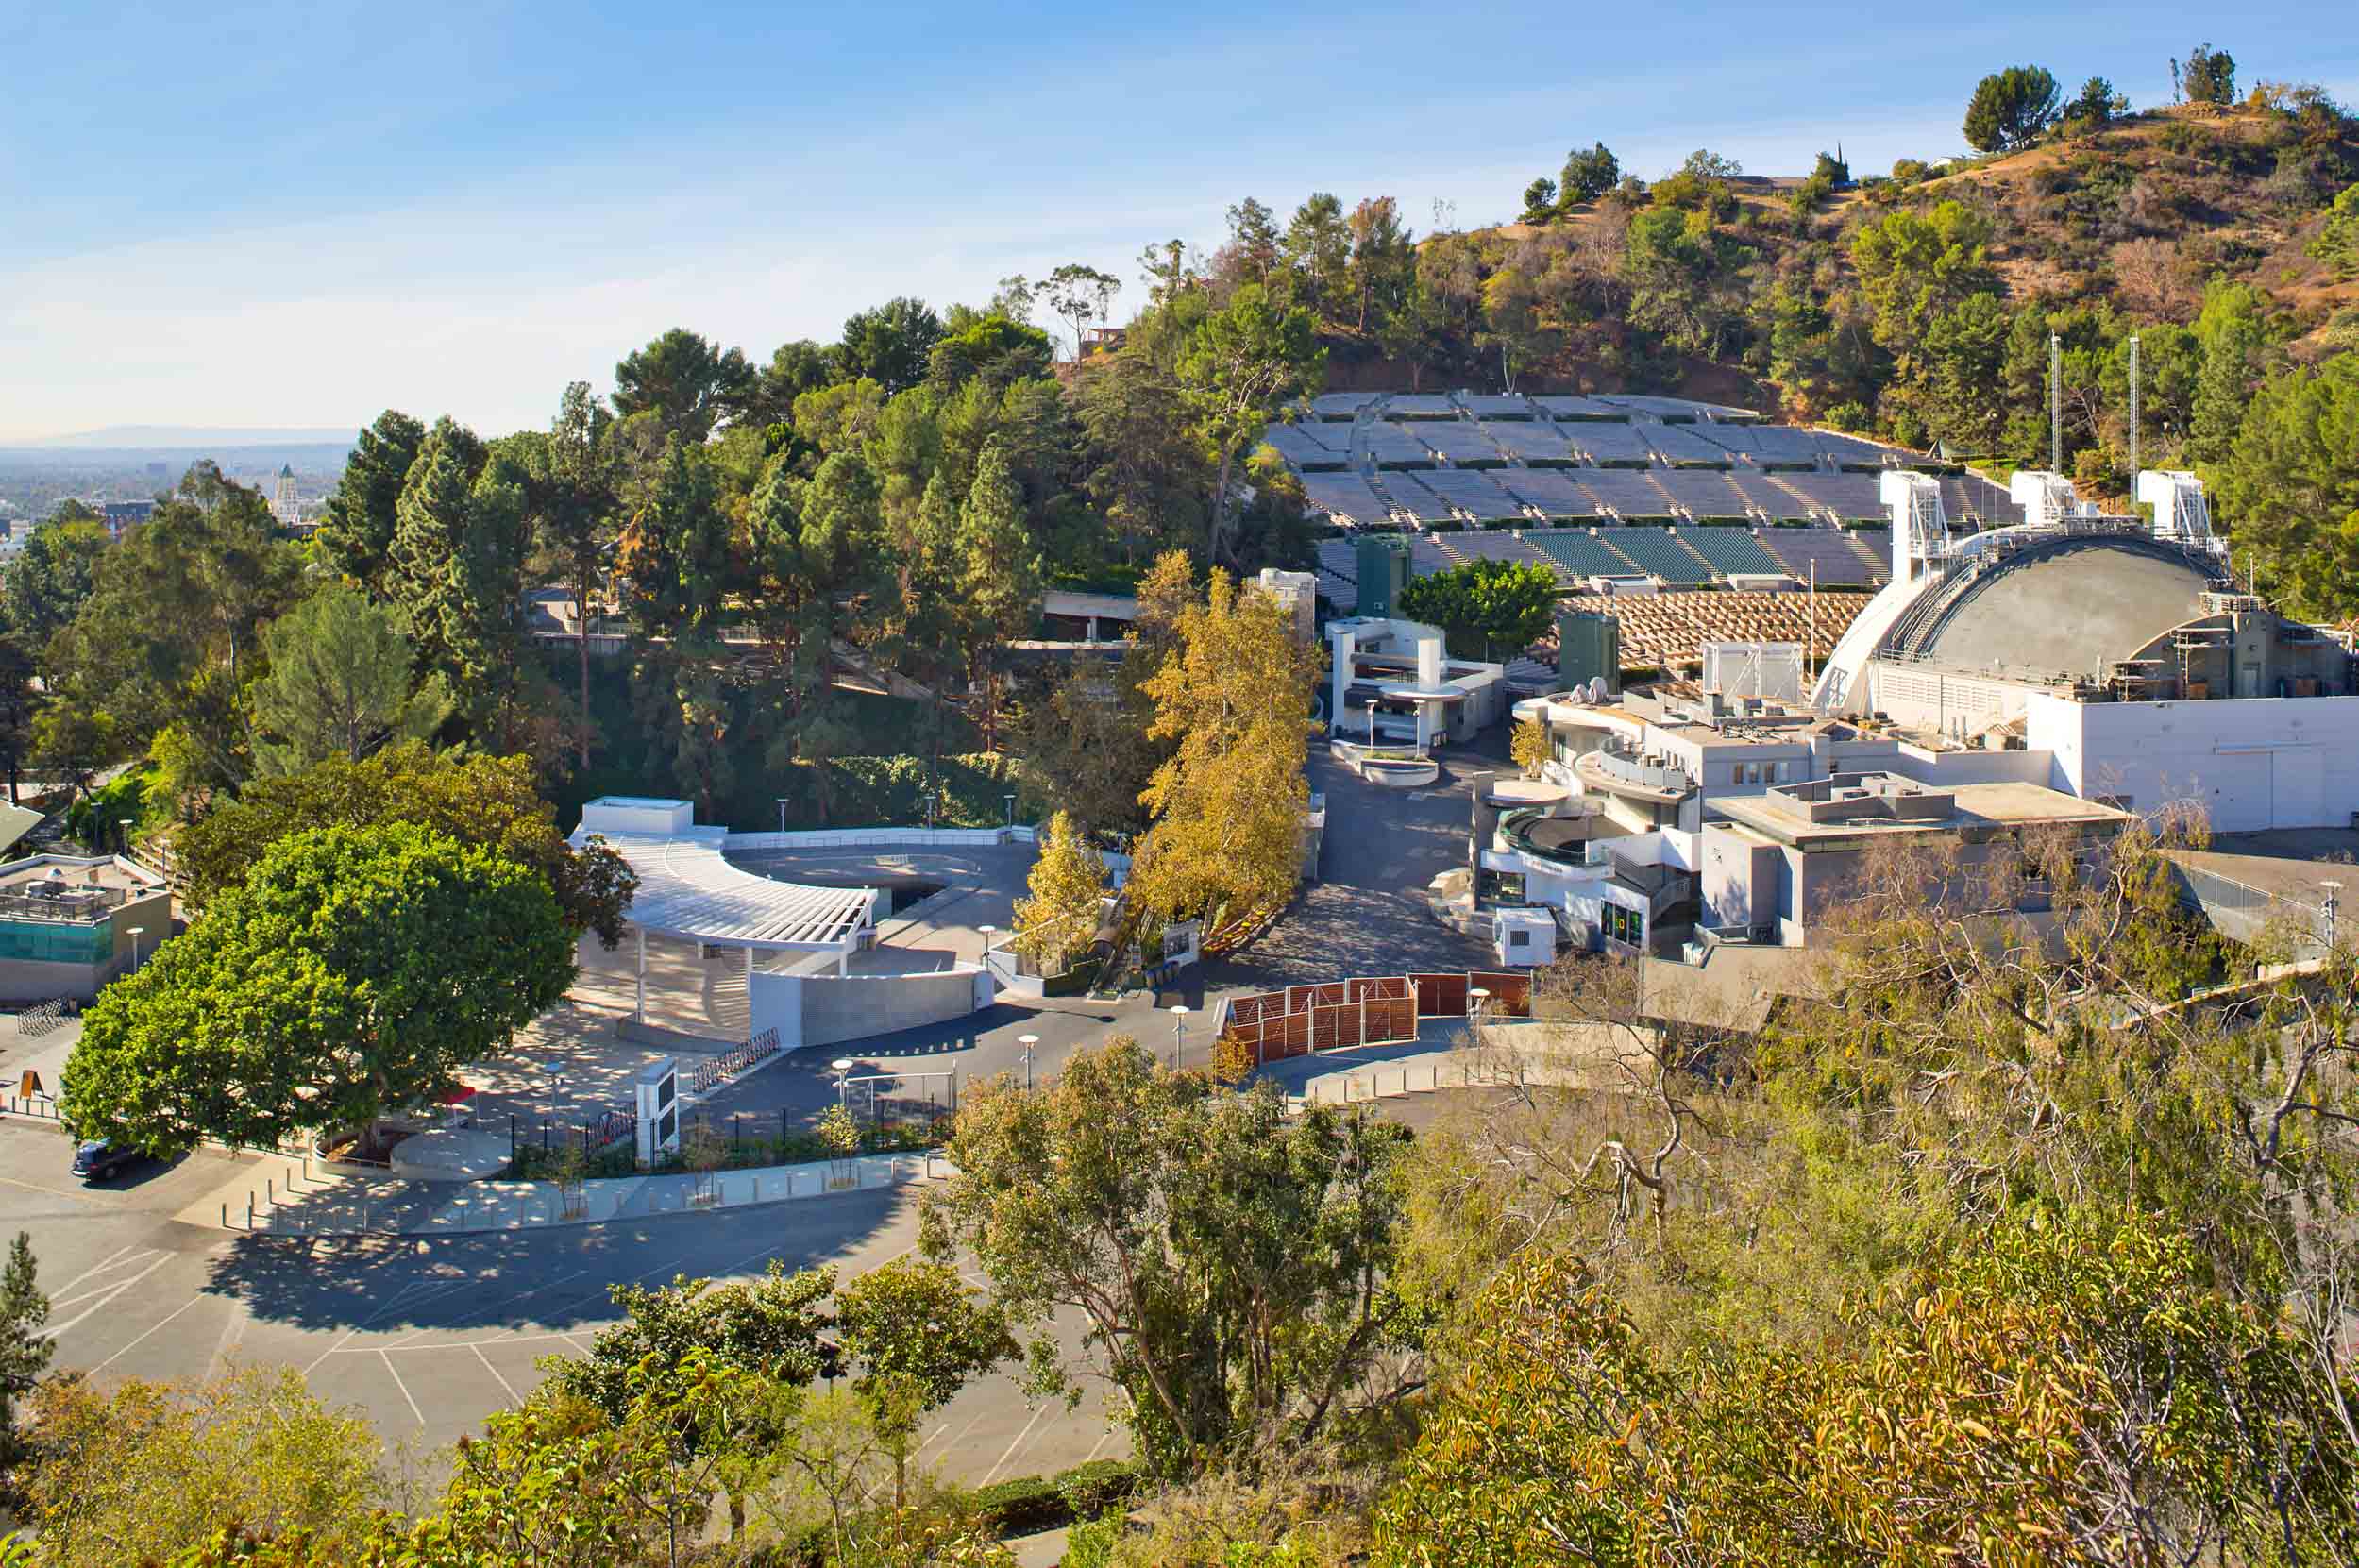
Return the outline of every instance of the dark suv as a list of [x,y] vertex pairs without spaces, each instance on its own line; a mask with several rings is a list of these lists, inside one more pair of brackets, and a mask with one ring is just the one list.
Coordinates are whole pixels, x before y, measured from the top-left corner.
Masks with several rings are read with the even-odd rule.
[[141,1151],[105,1139],[94,1139],[79,1143],[72,1166],[73,1174],[88,1182],[102,1181],[138,1163],[143,1156]]

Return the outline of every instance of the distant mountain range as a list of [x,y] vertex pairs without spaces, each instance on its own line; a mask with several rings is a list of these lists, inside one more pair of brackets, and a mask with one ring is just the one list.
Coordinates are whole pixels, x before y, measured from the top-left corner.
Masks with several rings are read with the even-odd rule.
[[52,437],[0,443],[0,448],[25,451],[68,450],[183,450],[196,447],[209,451],[252,447],[333,446],[349,447],[358,433],[358,426],[319,429],[274,428],[222,428],[127,425]]

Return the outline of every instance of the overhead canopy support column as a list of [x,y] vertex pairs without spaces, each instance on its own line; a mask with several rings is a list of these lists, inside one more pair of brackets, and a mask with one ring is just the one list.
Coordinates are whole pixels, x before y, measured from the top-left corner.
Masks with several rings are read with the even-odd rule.
[[746,992],[748,1008],[747,1036],[749,1043],[753,1037],[752,980],[755,967],[755,950],[750,944],[744,949]]

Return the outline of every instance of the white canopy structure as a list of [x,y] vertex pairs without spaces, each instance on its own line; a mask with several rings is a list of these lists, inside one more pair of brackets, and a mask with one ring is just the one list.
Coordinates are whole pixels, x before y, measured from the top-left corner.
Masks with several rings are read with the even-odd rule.
[[578,846],[597,838],[622,855],[640,882],[628,914],[637,935],[638,1017],[645,1021],[646,937],[650,933],[711,946],[743,949],[750,978],[756,952],[835,953],[839,971],[869,929],[883,896],[878,889],[812,885],[777,881],[738,868],[723,857],[727,829],[694,825],[690,801],[628,797],[602,797],[587,803],[572,841]]

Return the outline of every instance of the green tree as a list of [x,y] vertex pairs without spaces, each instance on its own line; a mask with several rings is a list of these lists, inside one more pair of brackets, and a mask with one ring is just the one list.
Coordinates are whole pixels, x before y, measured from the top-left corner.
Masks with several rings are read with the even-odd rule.
[[332,568],[373,593],[380,592],[398,522],[397,508],[407,477],[428,432],[422,423],[397,411],[388,409],[359,435],[337,484],[328,497],[316,538],[323,556]]
[[985,750],[997,750],[997,687],[1000,649],[1028,632],[1036,616],[1040,588],[1040,563],[1030,539],[1019,494],[999,444],[985,447],[972,486],[960,512],[956,540],[965,637],[969,669],[981,686]]
[[1960,202],[1944,199],[1928,213],[1901,208],[1860,227],[1850,242],[1850,257],[1859,276],[1861,290],[1872,311],[1875,341],[1896,353],[1907,354],[1920,344],[1935,318],[1977,294],[1996,293],[1997,280],[1987,257],[1992,234],[1988,221]]
[[943,332],[941,318],[921,301],[909,297],[901,297],[849,318],[834,354],[836,378],[842,381],[874,380],[888,396],[921,383],[926,377],[931,350]]
[[49,1300],[39,1289],[37,1266],[28,1233],[19,1232],[10,1246],[4,1274],[0,1274],[0,1497],[16,1492],[20,1470],[29,1452],[20,1426],[22,1403],[34,1392],[56,1349],[44,1331],[50,1313]]
[[2359,277],[2359,184],[2352,184],[2338,194],[2329,208],[2317,234],[2307,243],[2309,255],[2326,263],[2334,278],[2346,280]]
[[1406,298],[1415,275],[1415,251],[1410,232],[1401,219],[1397,202],[1390,196],[1364,199],[1356,205],[1345,223],[1352,244],[1346,275],[1356,330],[1364,335],[1379,329]]
[[1980,151],[2014,150],[2030,144],[2057,118],[2060,90],[2051,73],[2038,66],[2015,66],[1985,76],[1978,84],[1967,108],[1963,129],[1968,144]]
[[1258,285],[1238,287],[1225,307],[1204,317],[1188,335],[1175,369],[1184,405],[1216,471],[1208,509],[1211,518],[1206,554],[1216,561],[1235,561],[1232,486],[1238,460],[1262,439],[1271,421],[1289,397],[1315,390],[1323,373],[1324,351],[1316,346],[1312,317],[1306,310],[1277,305]]
[[1347,277],[1350,261],[1351,239],[1340,201],[1330,193],[1314,193],[1295,211],[1280,242],[1281,259],[1289,279],[1289,290],[1274,296],[1306,308],[1316,320],[1339,321],[1348,294]]
[[320,1563],[346,1561],[377,1535],[376,1511],[391,1501],[379,1444],[363,1416],[332,1409],[313,1396],[294,1369],[249,1366],[200,1382],[163,1385],[131,1378],[102,1391],[92,1379],[74,1374],[46,1381],[33,1401],[29,1437],[34,1456],[25,1476],[31,1517],[39,1520],[40,1562],[64,1568],[117,1568],[126,1563],[168,1561],[227,1532],[286,1537],[305,1543]]
[[1614,188],[1621,181],[1622,172],[1616,157],[1599,141],[1585,152],[1577,149],[1568,153],[1559,184],[1561,202],[1567,206],[1594,201]]
[[549,888],[571,936],[596,933],[610,951],[620,942],[626,906],[637,884],[626,862],[601,842],[575,850],[557,827],[553,809],[538,793],[530,758],[453,753],[442,756],[414,742],[391,744],[358,763],[334,755],[296,774],[255,780],[235,801],[223,802],[181,832],[177,846],[182,900],[200,912],[244,884],[274,844],[307,828],[415,822],[462,843],[479,845],[537,874]]
[[701,445],[716,426],[743,409],[754,396],[758,377],[739,348],[722,349],[719,345],[685,329],[673,328],[616,363],[612,406],[621,416],[652,415],[665,433],[690,445]]
[[1521,222],[1532,225],[1545,224],[1553,219],[1557,213],[1558,185],[1554,179],[1543,177],[1534,179],[1524,191]]
[[1051,274],[1042,291],[1053,312],[1071,325],[1075,362],[1079,362],[1084,329],[1092,318],[1103,323],[1121,286],[1118,278],[1084,263],[1067,263]]
[[1029,897],[1015,902],[1015,933],[1011,944],[1019,953],[1037,961],[1044,974],[1062,972],[1070,956],[1094,939],[1106,885],[1106,868],[1095,850],[1083,838],[1067,811],[1059,810],[1052,817],[1028,879]]
[[2127,114],[2130,107],[2127,99],[2102,76],[2093,76],[2085,81],[2075,99],[2064,106],[2061,112],[2065,122],[2090,127],[2101,127]]
[[2266,586],[2291,599],[2293,608],[2323,619],[2340,620],[2359,613],[2359,360],[2346,353],[2315,367],[2294,367],[2261,384],[2224,459],[2207,468],[2216,508],[2240,556],[2262,569]]
[[927,1256],[941,1258],[953,1244],[968,1249],[1014,1323],[1036,1331],[1028,1351],[1036,1389],[1052,1392],[1067,1387],[1067,1358],[1045,1331],[1052,1311],[1077,1310],[1086,1320],[1085,1356],[1125,1393],[1137,1454],[1159,1473],[1181,1475],[1265,1433],[1292,1449],[1315,1442],[1337,1413],[1343,1391],[1375,1369],[1402,1320],[1385,1283],[1398,1212],[1390,1167],[1405,1137],[1398,1127],[1318,1107],[1290,1121],[1274,1085],[1230,1096],[1197,1073],[1166,1073],[1137,1042],[1121,1037],[1073,1056],[1056,1081],[1036,1093],[1002,1078],[985,1083],[962,1106],[949,1152],[958,1173],[923,1202]]
[[391,741],[430,737],[453,706],[441,675],[432,675],[413,693],[412,650],[396,628],[392,615],[353,589],[331,584],[273,623],[263,636],[270,671],[254,685],[255,718],[263,735],[278,738],[257,740],[256,756],[261,773],[278,775],[298,772],[334,754],[355,763]]
[[39,660],[51,639],[73,621],[96,588],[98,564],[111,544],[104,523],[90,519],[75,518],[46,522],[29,534],[0,584],[0,604],[9,634],[19,640],[28,655]]
[[585,769],[589,767],[594,725],[591,717],[589,640],[594,592],[613,546],[619,501],[609,438],[611,422],[583,381],[569,382],[527,486],[533,525],[541,540],[563,563],[576,605],[580,705],[578,723],[579,765]]
[[531,536],[526,468],[511,454],[487,448],[472,432],[446,416],[425,437],[399,497],[385,582],[386,596],[401,608],[426,667],[445,674],[478,725],[499,733],[514,720],[523,655],[522,596],[524,567]]
[[2207,43],[2195,46],[2183,63],[2173,61],[2174,77],[2182,83],[2186,101],[2226,108],[2235,103],[2235,65],[2232,56],[2225,50],[2215,50]]
[[210,1138],[238,1147],[273,1147],[295,1132],[360,1125],[383,1113],[424,1106],[455,1084],[459,1070],[506,1049],[517,1030],[560,1000],[574,975],[573,943],[546,881],[531,869],[413,823],[315,829],[282,838],[263,853],[241,890],[216,899],[204,918],[93,1003],[63,1074],[60,1115],[80,1137],[107,1137],[169,1155]]
[[1559,588],[1551,570],[1525,563],[1478,560],[1410,582],[1399,605],[1405,616],[1441,628],[1453,657],[1482,660],[1514,656],[1552,628]]
[[946,1405],[968,1382],[1019,1354],[1003,1312],[965,1283],[955,1267],[939,1261],[902,1257],[857,1277],[837,1293],[836,1309],[841,1350],[858,1368],[852,1387],[863,1400],[895,1466],[894,1509],[907,1507],[907,1471],[924,1415]]
[[2254,286],[2216,276],[2206,287],[2203,307],[2193,328],[2203,358],[2194,395],[2189,450],[2200,465],[2216,465],[2227,458],[2242,426],[2255,388],[2266,371],[2271,341],[2268,296]]

